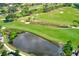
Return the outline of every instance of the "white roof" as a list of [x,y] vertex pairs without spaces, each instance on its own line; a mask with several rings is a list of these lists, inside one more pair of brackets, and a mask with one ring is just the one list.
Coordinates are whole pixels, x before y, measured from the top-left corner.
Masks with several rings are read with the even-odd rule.
[[4,38],[2,37],[0,37],[0,41],[3,42],[4,42]]

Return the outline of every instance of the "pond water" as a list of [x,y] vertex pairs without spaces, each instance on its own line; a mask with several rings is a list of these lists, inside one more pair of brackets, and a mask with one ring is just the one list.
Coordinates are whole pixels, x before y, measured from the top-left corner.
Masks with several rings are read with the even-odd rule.
[[54,44],[53,44],[42,38],[38,36],[28,32],[24,32],[26,33],[19,34],[15,39],[13,43],[14,46],[22,50],[23,51],[33,53],[37,55],[43,56],[48,55],[53,56],[57,56],[58,55],[58,51],[57,53],[59,47]]

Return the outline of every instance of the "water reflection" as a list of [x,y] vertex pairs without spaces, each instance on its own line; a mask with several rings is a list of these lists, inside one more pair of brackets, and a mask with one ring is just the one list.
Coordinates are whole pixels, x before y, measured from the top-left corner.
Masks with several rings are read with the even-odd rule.
[[15,46],[23,51],[31,52],[37,55],[51,55],[49,56],[54,55],[52,56],[57,55],[59,55],[57,53],[58,49],[59,48],[55,45],[49,42],[44,39],[33,34],[28,32],[25,33],[21,34],[20,34],[16,37],[13,43],[14,45]]

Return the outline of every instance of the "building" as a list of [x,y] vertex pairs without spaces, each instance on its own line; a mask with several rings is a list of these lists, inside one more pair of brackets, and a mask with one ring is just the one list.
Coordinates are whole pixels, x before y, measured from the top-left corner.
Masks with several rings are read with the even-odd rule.
[[0,32],[0,42],[4,43],[4,38]]

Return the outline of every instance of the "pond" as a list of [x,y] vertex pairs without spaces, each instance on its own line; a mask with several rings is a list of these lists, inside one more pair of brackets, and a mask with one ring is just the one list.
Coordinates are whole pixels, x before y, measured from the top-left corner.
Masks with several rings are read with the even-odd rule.
[[19,34],[15,39],[13,42],[13,45],[18,48],[22,50],[23,51],[31,53],[34,53],[35,55],[46,56],[57,56],[58,55],[58,51],[57,53],[59,47],[52,43],[51,43],[48,41],[34,34],[28,32],[24,32],[26,33]]

